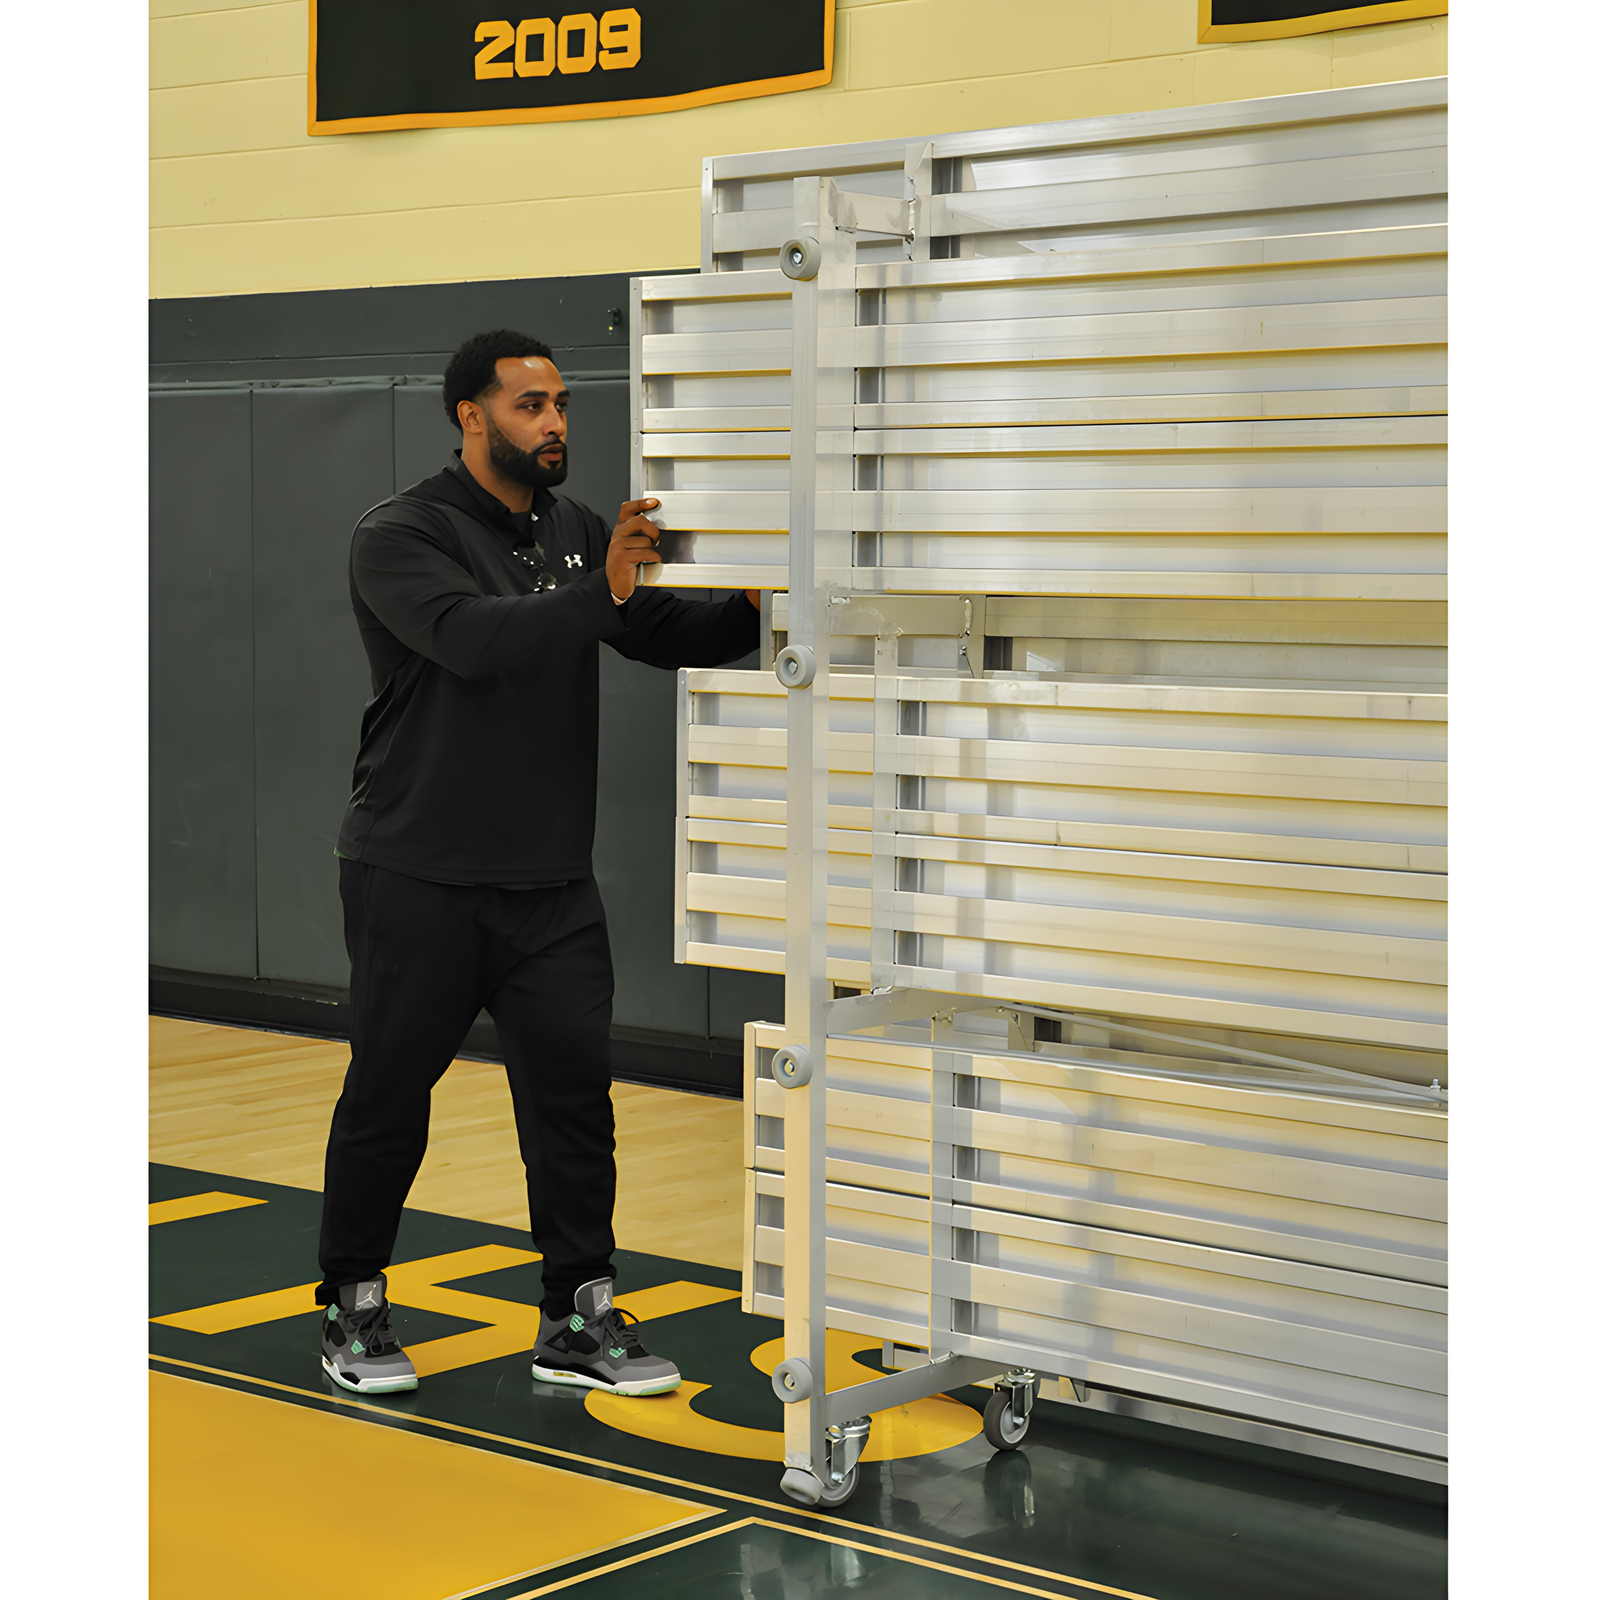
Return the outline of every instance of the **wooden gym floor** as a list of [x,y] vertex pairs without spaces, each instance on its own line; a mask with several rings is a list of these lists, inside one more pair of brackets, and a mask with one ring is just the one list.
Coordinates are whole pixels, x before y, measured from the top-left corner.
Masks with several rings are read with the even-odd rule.
[[[324,1144],[350,1051],[341,1043],[151,1017],[150,1160],[321,1191]],[[617,1123],[619,1182],[615,1229],[619,1247],[739,1270],[743,1193],[741,1105],[735,1101],[618,1082],[612,1089]],[[501,1065],[457,1060],[435,1091],[429,1150],[409,1199],[415,1208],[526,1229],[527,1204],[504,1070]]]
[[[154,1600],[272,1600],[356,1581],[395,1600],[526,1600],[571,1590],[576,1600],[646,1595],[697,1600],[788,1600],[850,1592],[887,1600],[983,1600],[996,1595],[1173,1600],[1345,1600],[1429,1600],[1444,1594],[1444,1510],[1367,1485],[1339,1484],[1090,1426],[1063,1407],[1040,1406],[1021,1449],[995,1453],[981,1437],[982,1391],[963,1390],[876,1415],[855,1498],[830,1515],[804,1511],[781,1497],[782,1415],[768,1375],[781,1354],[781,1324],[739,1310],[743,1135],[737,1102],[618,1084],[617,1301],[646,1321],[646,1343],[684,1370],[680,1391],[643,1400],[549,1388],[528,1376],[540,1289],[502,1069],[458,1061],[435,1092],[432,1144],[401,1226],[389,1283],[396,1328],[423,1377],[416,1392],[363,1399],[334,1388],[320,1372],[312,1299],[322,1146],[349,1052],[338,1044],[162,1019],[151,1019],[151,1594]],[[829,1388],[882,1371],[874,1341],[829,1333]]]

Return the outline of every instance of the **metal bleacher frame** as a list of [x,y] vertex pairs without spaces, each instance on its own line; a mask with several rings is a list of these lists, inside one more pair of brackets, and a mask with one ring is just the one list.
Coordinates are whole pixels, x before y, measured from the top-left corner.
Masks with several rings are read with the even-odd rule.
[[[1117,117],[706,161],[700,273],[633,282],[633,493],[657,495],[673,549],[653,582],[763,589],[767,672],[680,674],[678,959],[785,973],[786,1022],[747,1029],[747,1308],[784,1318],[785,1493],[823,1507],[849,1499],[874,1413],[967,1383],[993,1382],[984,1432],[999,1449],[1017,1445],[1040,1396],[1429,1480],[1444,1481],[1444,1088],[1442,756],[1444,79]],[[886,1375],[828,1391],[827,1327],[882,1337]]]

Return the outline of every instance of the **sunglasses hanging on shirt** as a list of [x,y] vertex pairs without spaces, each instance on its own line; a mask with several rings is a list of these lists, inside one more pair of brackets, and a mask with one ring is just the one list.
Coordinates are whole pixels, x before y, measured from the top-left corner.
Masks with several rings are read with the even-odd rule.
[[536,541],[528,545],[520,545],[513,547],[513,553],[534,571],[537,588],[547,591],[557,588],[556,579],[549,573],[545,556],[541,545]]

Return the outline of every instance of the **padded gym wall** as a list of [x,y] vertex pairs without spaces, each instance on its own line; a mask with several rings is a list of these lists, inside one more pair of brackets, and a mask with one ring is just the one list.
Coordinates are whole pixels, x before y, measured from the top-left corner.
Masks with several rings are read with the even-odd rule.
[[701,160],[710,155],[1023,124],[1439,75],[1447,71],[1445,19],[1416,20],[1280,40],[1199,45],[1196,0],[992,0],[979,11],[959,0],[838,0],[834,82],[823,88],[642,117],[310,137],[306,131],[307,8],[303,0],[152,0],[152,292],[159,297],[673,269],[698,264]]
[[[459,440],[443,412],[438,377],[455,343],[476,329],[510,322],[550,340],[573,391],[571,495],[610,517],[627,492],[627,332],[613,312],[627,301],[625,278],[600,277],[154,302],[152,306],[151,963],[168,974],[334,996],[348,984],[332,844],[347,801],[360,715],[371,685],[349,606],[346,565],[351,527],[365,508],[440,467]],[[782,1014],[781,981],[674,965],[672,956],[675,676],[601,651],[602,738],[596,869],[610,911],[619,1029],[694,1042],[738,1037],[747,1018]]]

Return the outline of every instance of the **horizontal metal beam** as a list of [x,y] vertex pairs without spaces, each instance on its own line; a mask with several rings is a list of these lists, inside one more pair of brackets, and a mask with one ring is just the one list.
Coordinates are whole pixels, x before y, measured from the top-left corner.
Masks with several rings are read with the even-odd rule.
[[1007,1367],[992,1362],[963,1356],[948,1356],[827,1394],[826,1420],[831,1424],[882,1411],[994,1377]]

